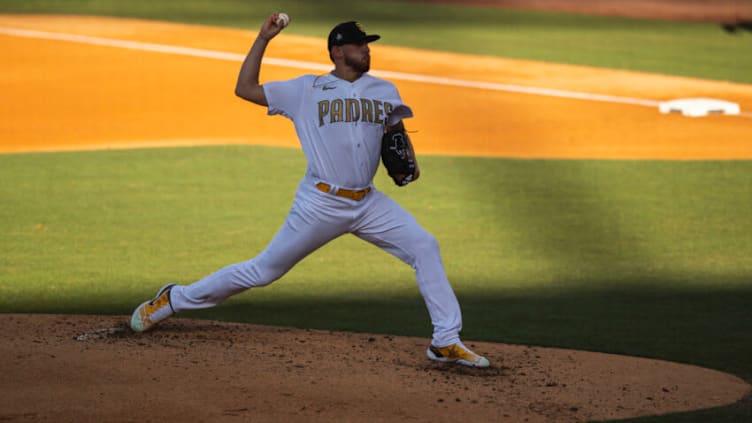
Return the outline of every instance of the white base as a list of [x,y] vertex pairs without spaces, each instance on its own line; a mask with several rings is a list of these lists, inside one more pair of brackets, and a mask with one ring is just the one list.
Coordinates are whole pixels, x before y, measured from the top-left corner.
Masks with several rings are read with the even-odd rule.
[[673,113],[680,113],[685,116],[694,117],[701,117],[710,114],[717,114],[736,115],[740,114],[740,108],[738,104],[722,100],[703,98],[688,98],[686,99],[679,99],[663,102],[659,104],[659,111],[664,114]]

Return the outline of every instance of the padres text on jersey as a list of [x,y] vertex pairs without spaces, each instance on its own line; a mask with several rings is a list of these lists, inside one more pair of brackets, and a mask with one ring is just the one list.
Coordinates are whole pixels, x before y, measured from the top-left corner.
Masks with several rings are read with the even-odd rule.
[[325,123],[352,122],[383,123],[394,108],[391,103],[378,100],[364,98],[358,99],[347,98],[343,99],[340,98],[331,100],[327,99],[318,102],[318,118],[319,126],[323,126]]

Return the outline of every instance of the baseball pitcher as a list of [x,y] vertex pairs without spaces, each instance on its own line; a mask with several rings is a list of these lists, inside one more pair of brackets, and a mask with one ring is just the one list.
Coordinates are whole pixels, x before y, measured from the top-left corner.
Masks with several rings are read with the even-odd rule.
[[136,332],[146,331],[178,311],[215,307],[229,297],[249,289],[266,286],[281,277],[308,254],[341,235],[352,234],[389,252],[413,268],[433,326],[432,341],[426,352],[428,359],[476,367],[488,367],[489,361],[466,347],[459,338],[462,322],[460,306],[446,276],[436,239],[419,225],[411,214],[374,186],[373,179],[381,161],[397,185],[404,186],[418,179],[420,172],[403,120],[412,116],[413,112],[402,100],[394,84],[370,75],[370,43],[379,39],[380,35],[368,35],[357,22],[345,22],[334,27],[328,36],[328,54],[335,68],[325,75],[304,75],[291,80],[259,83],[261,63],[267,45],[289,22],[287,15],[274,13],[264,23],[240,70],[235,92],[240,98],[268,108],[268,115],[282,115],[292,121],[307,161],[307,170],[299,184],[290,210],[283,225],[263,251],[250,260],[228,266],[192,284],[184,286],[169,284],[160,289],[155,298],[140,305],[131,316],[131,327]]

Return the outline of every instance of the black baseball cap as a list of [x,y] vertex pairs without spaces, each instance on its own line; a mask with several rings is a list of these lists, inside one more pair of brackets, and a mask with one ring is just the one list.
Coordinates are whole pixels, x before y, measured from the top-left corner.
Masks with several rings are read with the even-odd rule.
[[360,25],[360,24],[355,21],[350,21],[339,24],[333,28],[328,37],[328,48],[330,51],[333,46],[339,46],[347,44],[365,42],[369,43],[380,39],[380,36],[375,34],[367,35]]

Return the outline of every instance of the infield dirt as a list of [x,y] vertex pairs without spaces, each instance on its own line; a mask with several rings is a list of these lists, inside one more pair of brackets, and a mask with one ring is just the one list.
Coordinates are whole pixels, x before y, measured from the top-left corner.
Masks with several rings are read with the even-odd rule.
[[[475,342],[468,342],[495,364],[487,371],[431,364],[423,355],[429,339],[277,328],[176,319],[149,334],[137,335],[126,330],[127,316],[58,316],[2,314],[0,320],[4,340],[0,347],[0,420],[107,421],[164,420],[219,421],[454,421],[460,418],[478,421],[580,421],[678,412],[733,403],[751,392],[749,385],[734,376],[690,366],[652,360],[594,353]],[[233,90],[239,62],[119,48],[103,45],[0,34],[6,66],[0,68],[1,152],[21,152],[235,143],[298,147],[289,121],[267,117],[265,111],[234,98]],[[403,81],[396,81],[404,98],[418,113],[409,123],[418,153],[536,158],[752,159],[749,138],[750,117],[712,116],[700,119],[658,114],[657,108]],[[743,111],[752,107],[752,86],[747,85],[477,56],[442,54],[376,44],[372,46],[375,68],[473,81],[559,89],[656,100],[709,95],[741,103]],[[0,26],[245,54],[255,32],[151,22],[88,17],[0,16]],[[266,56],[327,64],[321,40],[282,34],[270,47]],[[269,64],[261,73],[264,80],[291,78],[303,71]]]
[[1,421],[36,420],[89,422],[152,421],[249,421],[260,422],[405,421],[450,422],[460,418],[476,421],[574,422],[659,414],[716,406],[743,398],[750,386],[734,376],[687,365],[599,353],[476,342],[467,344],[486,355],[494,365],[486,369],[472,369],[429,362],[423,355],[429,339],[356,333],[347,333],[177,319],[173,319],[151,333],[135,334],[126,326],[127,316],[70,316],[2,314],[0,320],[4,341],[0,346],[2,381],[0,387]]
[[[0,16],[0,27],[97,37],[79,42],[1,35],[7,65],[0,70],[1,105],[4,116],[0,124],[0,152],[209,144],[253,144],[299,147],[291,122],[281,117],[268,118],[264,109],[236,99],[234,89],[241,58],[223,60],[157,51],[147,51],[92,44],[102,38],[199,49],[244,56],[256,32],[154,22],[90,17]],[[395,80],[405,101],[417,112],[408,124],[418,154],[438,154],[535,158],[733,159],[752,158],[749,133],[752,116],[713,116],[692,119],[677,115],[662,115],[653,107],[527,94],[501,90],[445,85],[417,81]],[[543,88],[658,101],[694,97],[711,97],[739,103],[743,111],[752,110],[752,85],[498,58],[423,51],[375,43],[371,45],[374,69],[481,83]],[[282,34],[268,48],[265,56],[329,66],[323,40]],[[270,64],[262,68],[261,81],[292,78],[309,71]]]

